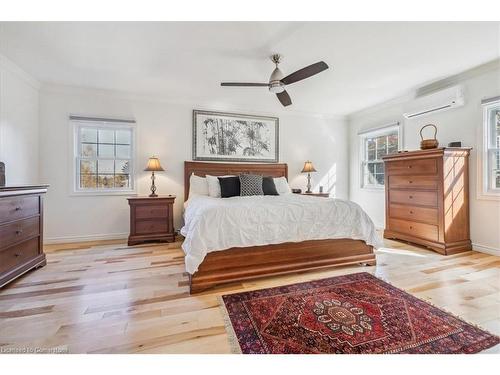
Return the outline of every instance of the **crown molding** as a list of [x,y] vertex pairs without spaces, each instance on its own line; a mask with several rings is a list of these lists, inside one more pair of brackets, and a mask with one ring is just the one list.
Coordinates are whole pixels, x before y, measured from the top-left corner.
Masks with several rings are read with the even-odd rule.
[[432,82],[424,86],[422,86],[414,90],[416,97],[424,96],[443,89],[449,87],[462,83],[462,82],[487,73],[496,70],[500,69],[500,58],[488,62],[472,68],[451,76]]
[[345,117],[350,121],[358,117],[361,117],[375,113],[399,104],[403,104],[422,96],[428,95],[435,92],[464,82],[465,81],[490,72],[496,70],[500,70],[500,57],[491,61],[461,72],[460,73],[426,83],[420,85],[404,92],[393,98],[375,105],[353,112]]
[[285,109],[270,110],[266,108],[261,109],[252,107],[243,107],[218,101],[213,101],[197,98],[184,98],[172,97],[161,95],[138,94],[129,92],[89,87],[74,86],[52,83],[42,83],[40,89],[41,93],[47,93],[69,95],[87,95],[100,96],[128,101],[136,101],[152,103],[161,103],[188,107],[190,110],[196,109],[239,112],[244,113],[274,116],[295,116],[311,118],[311,117],[331,121],[347,121],[347,117],[325,113],[318,113]]
[[4,55],[0,54],[0,68],[4,69],[15,75],[20,78],[35,89],[38,90],[41,88],[41,82],[39,81],[21,68],[11,60]]

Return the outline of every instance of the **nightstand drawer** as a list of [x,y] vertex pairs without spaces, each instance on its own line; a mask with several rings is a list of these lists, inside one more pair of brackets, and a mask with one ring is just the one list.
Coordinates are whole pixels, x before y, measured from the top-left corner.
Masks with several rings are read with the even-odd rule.
[[438,199],[437,195],[437,191],[425,191],[403,190],[395,190],[391,189],[389,192],[389,199],[390,203],[398,203],[412,205],[427,206],[436,207]]
[[141,220],[136,222],[135,234],[146,234],[163,233],[168,232],[168,224],[167,220],[163,219],[153,219],[149,220]]
[[39,216],[26,219],[17,221],[7,224],[0,226],[0,249],[6,248],[14,244],[22,241],[31,237],[36,236],[40,234],[40,229]]
[[3,223],[20,219],[40,214],[39,200],[39,196],[15,196],[13,197],[7,197],[0,200],[0,224]]
[[436,176],[417,176],[419,175],[411,176],[393,175],[388,177],[389,179],[389,189],[397,188],[422,189],[437,190],[438,184]]
[[301,193],[300,195],[306,196],[317,197],[327,198],[331,195],[328,193]]
[[144,219],[163,218],[167,218],[169,214],[169,207],[164,205],[163,206],[151,205],[144,205],[142,206],[137,206],[135,209],[135,213],[136,219]]

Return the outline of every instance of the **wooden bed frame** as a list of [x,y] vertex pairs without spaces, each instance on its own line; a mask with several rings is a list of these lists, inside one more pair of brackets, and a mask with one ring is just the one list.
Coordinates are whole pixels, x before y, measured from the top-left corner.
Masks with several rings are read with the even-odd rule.
[[[241,248],[237,247],[214,252],[207,254],[196,273],[190,276],[190,293],[196,293],[221,284],[246,280],[266,276],[283,274],[344,265],[359,264],[375,265],[376,261],[373,247],[360,240],[344,239],[333,239],[329,240],[317,240],[276,244]],[[287,164],[281,163],[258,164],[252,163],[233,163],[199,162],[185,161],[184,180],[185,191],[184,198],[188,200],[189,188],[189,180],[192,173],[201,177],[208,175],[216,176],[246,173],[261,174],[265,176],[282,177],[288,178]]]

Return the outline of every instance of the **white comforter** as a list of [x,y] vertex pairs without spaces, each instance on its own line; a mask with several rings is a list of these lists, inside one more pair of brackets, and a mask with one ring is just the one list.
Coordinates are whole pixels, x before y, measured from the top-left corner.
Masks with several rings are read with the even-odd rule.
[[184,217],[185,224],[180,233],[185,237],[182,247],[185,253],[186,270],[191,274],[195,273],[207,253],[234,247],[243,247],[310,240],[345,238],[362,240],[376,248],[381,247],[381,241],[370,218],[356,203],[338,199],[329,199],[292,194],[276,196],[259,196],[224,198],[214,198],[206,196],[195,196],[186,201]]

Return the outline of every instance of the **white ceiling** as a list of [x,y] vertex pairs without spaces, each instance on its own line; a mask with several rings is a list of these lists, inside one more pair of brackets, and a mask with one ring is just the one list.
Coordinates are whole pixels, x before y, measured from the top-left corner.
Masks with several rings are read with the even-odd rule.
[[99,23],[93,22],[1,22],[0,27],[0,51],[37,79],[43,82],[123,91],[135,94],[187,100],[195,103],[226,103],[236,107],[267,111],[281,110],[281,106],[275,97],[264,88],[224,88],[219,85],[221,81],[266,82],[273,68],[267,56],[277,51],[285,56],[281,68],[286,74],[323,59],[331,68],[314,77],[287,87],[294,104],[285,110],[336,115],[345,115],[392,98],[420,85],[454,74],[500,57],[499,23],[452,22],[442,23],[419,22],[415,23],[325,22],[160,22],[156,23],[110,22]]

